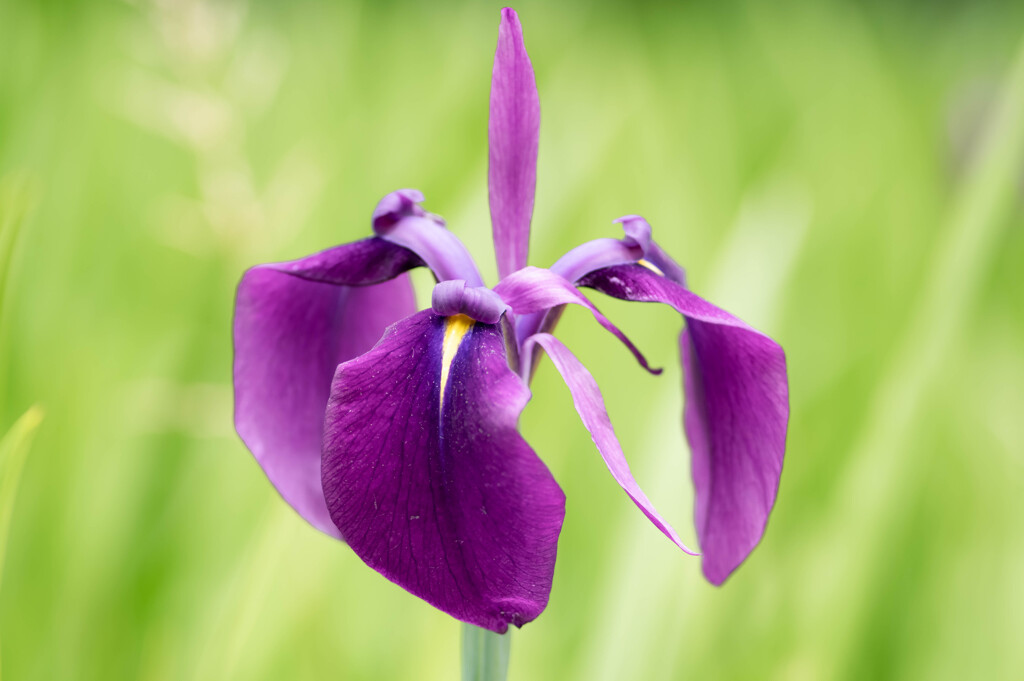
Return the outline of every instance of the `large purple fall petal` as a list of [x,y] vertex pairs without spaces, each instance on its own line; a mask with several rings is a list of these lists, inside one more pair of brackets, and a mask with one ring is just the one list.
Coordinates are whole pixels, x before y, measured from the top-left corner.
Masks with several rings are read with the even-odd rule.
[[686,318],[687,328],[680,340],[685,376],[686,406],[683,420],[692,451],[692,468],[696,497],[695,521],[703,559],[703,571],[709,582],[721,584],[760,541],[777,493],[782,468],[789,411],[785,355],[781,347],[770,338],[672,281],[638,265],[625,265],[598,270],[581,279],[579,283],[624,300],[667,303]]
[[492,73],[489,126],[489,201],[495,250],[499,274],[502,278],[526,265],[528,256],[530,224],[534,205],[540,117],[540,107],[533,69],[523,41],[522,28],[515,10],[507,8],[502,10],[498,41]]
[[524,354],[529,354],[534,344],[541,346],[548,354],[569,388],[575,407],[613,477],[648,519],[683,551],[691,555],[699,555],[686,546],[668,522],[663,519],[634,479],[616,436],[605,406],[601,392],[594,378],[578,359],[554,335],[539,333],[530,337],[524,345]]
[[[323,488],[331,514],[345,541],[366,563],[392,581],[458,619],[498,632],[532,621],[546,606],[551,586],[558,538],[564,514],[564,496],[544,464],[516,431],[517,420],[530,396],[527,386],[507,367],[503,337],[497,326],[478,323],[460,317],[444,318],[425,310],[393,326],[373,350],[338,367],[327,410],[323,450]],[[450,358],[449,370],[442,374],[442,358]]]
[[405,271],[421,264],[417,255],[376,237],[330,249],[296,261],[255,266],[245,273],[238,287],[234,321],[234,350],[235,423],[237,431],[283,498],[316,528],[335,537],[340,536],[326,509],[320,479],[320,454],[323,418],[336,365],[370,349],[389,325],[415,311],[413,293]]

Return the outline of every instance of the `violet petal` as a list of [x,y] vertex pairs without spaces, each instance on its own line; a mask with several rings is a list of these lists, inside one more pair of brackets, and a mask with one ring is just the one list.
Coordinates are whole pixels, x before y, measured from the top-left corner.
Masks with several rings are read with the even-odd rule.
[[673,282],[639,265],[624,265],[593,272],[578,283],[623,300],[666,303],[686,317],[687,328],[680,340],[685,376],[686,405],[684,415],[685,428],[692,452],[692,470],[696,496],[695,521],[703,559],[703,573],[713,584],[721,584],[743,561],[761,539],[776,496],[782,469],[789,412],[786,364],[783,350],[774,340]]
[[524,353],[530,353],[534,344],[541,346],[551,359],[569,388],[576,409],[613,477],[648,519],[683,551],[691,555],[700,555],[686,547],[669,523],[662,518],[634,479],[616,436],[605,406],[599,387],[591,374],[561,342],[550,334],[539,333],[530,337],[524,345]]
[[448,280],[437,283],[433,289],[431,307],[435,313],[441,316],[464,314],[475,320],[490,324],[498,323],[508,307],[497,293],[485,287],[469,287],[464,280]]
[[651,227],[643,217],[636,215],[627,215],[613,221],[622,225],[624,235],[623,239],[601,238],[583,243],[565,254],[552,265],[550,270],[575,283],[590,272],[617,265],[640,263],[650,266],[673,281],[685,285],[685,271],[653,241]]
[[380,200],[373,213],[372,223],[375,234],[379,237],[416,253],[433,272],[438,281],[461,279],[473,286],[482,286],[483,282],[475,263],[462,241],[446,228],[442,219],[425,211],[419,204],[424,198],[421,192],[411,189],[393,191]]
[[545,311],[561,305],[572,304],[583,306],[591,311],[598,323],[618,338],[632,353],[643,368],[653,374],[660,374],[662,369],[650,367],[646,359],[636,346],[582,294],[569,281],[549,270],[533,267],[526,267],[501,280],[494,290],[517,314],[524,315],[518,319],[516,334],[521,343],[536,331]]
[[316,528],[333,536],[340,536],[325,506],[320,480],[320,448],[323,418],[336,365],[371,349],[388,325],[416,311],[409,278],[401,273],[422,263],[414,254],[377,237],[336,247],[295,261],[255,266],[245,273],[238,287],[234,320],[234,360],[235,422],[237,431],[282,497]]
[[[516,430],[517,418],[531,395],[526,385],[508,368],[502,336],[498,326],[436,316],[428,309],[394,325],[373,350],[338,367],[327,410],[323,450],[323,488],[332,517],[347,543],[367,564],[392,581],[458,619],[498,632],[535,619],[546,606],[552,582],[558,537],[564,515],[564,496],[548,470]],[[466,323],[453,355],[445,352],[446,333],[451,323]],[[442,357],[452,357],[445,381],[442,377]]]
[[540,107],[533,69],[523,41],[522,28],[515,10],[506,8],[502,11],[492,76],[489,125],[489,201],[495,250],[499,274],[502,278],[526,265],[528,256],[530,225],[534,205],[540,117]]

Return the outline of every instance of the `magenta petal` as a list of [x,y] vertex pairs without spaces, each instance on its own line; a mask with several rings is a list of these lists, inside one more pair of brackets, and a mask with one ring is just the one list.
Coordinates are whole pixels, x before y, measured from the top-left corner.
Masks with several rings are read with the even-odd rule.
[[417,257],[405,249],[374,238],[330,249],[296,261],[255,266],[245,273],[238,287],[234,321],[234,350],[235,423],[237,431],[283,498],[317,529],[336,537],[340,534],[328,515],[320,480],[320,452],[323,418],[336,365],[371,349],[388,325],[416,311],[409,278],[401,273],[421,263]]
[[651,368],[644,356],[634,344],[583,295],[565,278],[549,270],[533,267],[526,267],[503,279],[494,289],[515,313],[522,315],[518,320],[516,333],[521,342],[538,331],[544,313],[553,307],[569,304],[579,305],[589,309],[600,325],[610,332],[626,346],[644,369],[656,375],[663,371],[659,368]]
[[782,469],[789,412],[786,364],[783,349],[769,337],[675,283],[635,264],[598,270],[579,282],[622,300],[666,303],[686,317],[687,328],[680,340],[685,376],[686,406],[683,420],[692,451],[692,468],[696,497],[695,521],[703,558],[703,572],[709,581],[720,585],[743,561],[760,540],[775,500]]
[[529,354],[534,344],[540,345],[547,353],[569,387],[575,407],[613,477],[648,519],[683,551],[691,555],[699,555],[687,548],[671,525],[660,516],[650,501],[634,479],[616,436],[597,383],[590,373],[562,343],[550,334],[539,333],[530,337],[524,345],[524,354]]
[[515,11],[506,7],[502,12],[492,76],[489,125],[489,200],[495,249],[499,274],[502,278],[526,265],[528,256],[530,224],[534,205],[540,117],[539,100],[532,66],[524,44],[521,25]]
[[327,411],[323,450],[323,487],[331,516],[347,543],[366,563],[392,581],[454,617],[497,632],[532,621],[545,608],[551,587],[558,537],[564,515],[564,495],[543,463],[517,432],[517,420],[530,396],[528,388],[507,366],[504,342],[497,325],[474,323],[460,342],[450,367],[443,402],[440,395],[442,348],[447,319],[425,310],[395,325],[373,350],[338,367]]

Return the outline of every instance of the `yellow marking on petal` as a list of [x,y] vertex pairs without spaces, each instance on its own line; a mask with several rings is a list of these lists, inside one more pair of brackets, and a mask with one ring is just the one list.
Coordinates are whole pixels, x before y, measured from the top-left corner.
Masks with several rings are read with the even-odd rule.
[[447,317],[442,346],[442,359],[440,383],[440,403],[443,404],[445,390],[452,362],[462,341],[475,322],[472,318],[462,314]]
[[652,263],[644,259],[640,259],[636,263],[654,272],[660,276],[665,276],[663,272],[656,266]]

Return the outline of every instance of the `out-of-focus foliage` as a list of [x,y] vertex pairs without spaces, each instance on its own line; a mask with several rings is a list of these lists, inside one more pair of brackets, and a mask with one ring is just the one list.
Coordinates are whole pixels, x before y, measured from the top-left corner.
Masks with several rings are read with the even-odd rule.
[[[531,263],[544,266],[581,240],[619,234],[611,219],[635,211],[650,219],[657,239],[687,267],[692,287],[777,338],[789,352],[793,414],[781,495],[763,544],[722,589],[703,583],[697,560],[682,555],[637,512],[607,474],[549,363],[542,364],[522,429],[567,491],[568,509],[550,607],[512,640],[511,679],[1011,678],[1024,667],[1024,292],[1021,187],[1024,4],[757,2],[716,3],[526,3],[519,6],[544,108]],[[6,283],[0,303],[0,433],[37,402],[48,412],[23,469],[11,518],[0,603],[4,679],[449,679],[457,676],[459,625],[368,570],[346,547],[314,532],[281,502],[232,431],[230,321],[234,286],[246,265],[290,257],[365,236],[375,200],[392,189],[416,186],[476,255],[493,283],[485,183],[487,94],[500,5],[480,2],[376,3],[143,0],[121,3],[50,3],[4,0],[0,6],[0,213],[22,225],[16,239],[0,241]],[[648,377],[583,311],[566,312],[561,335],[597,376],[637,477],[661,510],[693,541],[674,314],[660,308],[596,301],[666,373]]]

